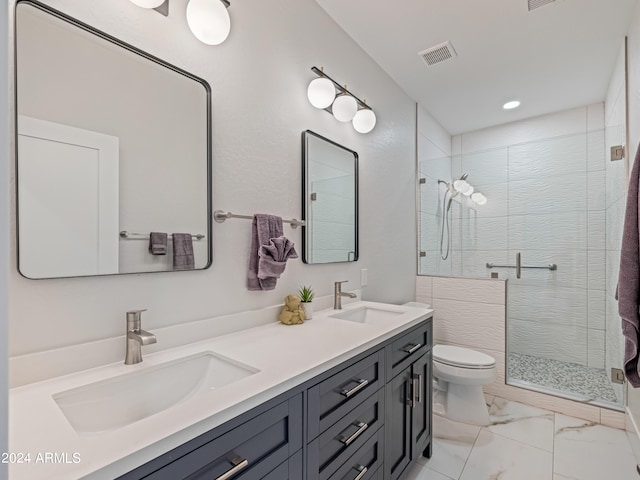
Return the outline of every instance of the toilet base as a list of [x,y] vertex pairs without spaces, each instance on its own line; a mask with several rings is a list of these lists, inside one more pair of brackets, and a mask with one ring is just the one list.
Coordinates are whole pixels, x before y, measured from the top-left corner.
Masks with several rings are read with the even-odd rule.
[[485,426],[490,424],[490,420],[485,398],[483,394],[482,386],[473,386],[448,383],[447,388],[447,392],[438,392],[437,395],[446,395],[446,399],[443,403],[445,408],[444,416],[448,419],[472,425]]

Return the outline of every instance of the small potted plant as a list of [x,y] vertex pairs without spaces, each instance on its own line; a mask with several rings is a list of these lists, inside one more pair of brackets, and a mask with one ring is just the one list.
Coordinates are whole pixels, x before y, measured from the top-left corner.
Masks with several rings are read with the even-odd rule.
[[306,318],[308,320],[312,318],[313,314],[313,310],[312,301],[314,297],[314,292],[312,287],[303,285],[297,292],[302,302],[302,306],[305,312]]

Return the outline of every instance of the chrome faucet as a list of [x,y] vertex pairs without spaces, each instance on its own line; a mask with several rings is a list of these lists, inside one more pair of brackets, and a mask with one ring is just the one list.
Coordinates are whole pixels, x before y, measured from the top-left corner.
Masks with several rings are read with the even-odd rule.
[[141,315],[146,309],[142,310],[127,311],[126,315],[127,328],[126,339],[126,354],[124,363],[127,365],[136,364],[143,361],[142,356],[141,347],[147,345],[154,344],[157,340],[155,335],[141,329]]
[[334,309],[342,309],[342,297],[357,298],[355,294],[348,292],[342,292],[341,289],[342,283],[346,283],[349,281],[336,281],[334,284]]

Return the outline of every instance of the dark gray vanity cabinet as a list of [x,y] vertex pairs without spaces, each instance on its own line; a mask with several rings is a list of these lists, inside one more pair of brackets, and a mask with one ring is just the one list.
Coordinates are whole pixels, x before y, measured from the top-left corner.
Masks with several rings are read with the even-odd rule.
[[[212,480],[221,479],[246,480],[300,480],[303,474],[302,447],[302,433],[303,415],[302,394],[299,393],[288,400],[284,401],[249,419],[243,414],[238,420],[246,420],[235,427],[236,421],[229,422],[229,427],[222,434],[218,429],[207,433],[124,475],[119,479],[172,480],[186,479],[191,480]],[[213,438],[209,438],[214,431],[218,434]]]
[[400,480],[411,461],[422,455],[430,456],[431,434],[431,319],[427,320],[326,371],[281,395],[182,445],[122,476],[120,480],[359,480]]
[[429,323],[404,335],[385,347],[388,379],[385,394],[386,403],[384,476],[385,480],[395,480],[400,478],[411,461],[424,454],[431,456],[431,413],[432,409],[431,388],[431,324]]

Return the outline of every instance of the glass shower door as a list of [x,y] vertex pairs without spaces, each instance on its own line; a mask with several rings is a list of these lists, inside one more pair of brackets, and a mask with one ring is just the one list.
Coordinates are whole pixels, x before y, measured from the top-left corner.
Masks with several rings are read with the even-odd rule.
[[607,257],[604,243],[606,228],[606,177],[604,157],[604,130],[553,138],[508,147],[508,255],[510,266],[504,272],[507,277],[507,381],[511,384],[601,405],[614,406],[622,403],[622,394],[614,389],[608,373],[611,367],[620,367],[621,356],[610,355],[607,362],[606,348],[620,348],[616,338],[606,338]]

